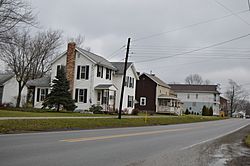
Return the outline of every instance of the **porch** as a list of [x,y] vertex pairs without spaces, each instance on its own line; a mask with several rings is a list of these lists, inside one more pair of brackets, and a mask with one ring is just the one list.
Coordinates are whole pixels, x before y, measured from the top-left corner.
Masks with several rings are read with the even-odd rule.
[[102,107],[104,112],[113,112],[115,111],[116,95],[117,88],[112,84],[100,84],[95,87],[95,92],[97,96],[97,100],[96,104]]
[[158,97],[158,103],[156,112],[159,113],[165,113],[181,115],[181,103],[179,99],[178,101],[178,98],[170,96],[165,95],[161,95],[159,96]]

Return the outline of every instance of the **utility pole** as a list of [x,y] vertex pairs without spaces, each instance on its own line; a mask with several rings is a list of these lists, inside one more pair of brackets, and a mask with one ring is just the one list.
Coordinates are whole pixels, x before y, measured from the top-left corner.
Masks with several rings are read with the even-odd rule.
[[233,87],[232,93],[230,106],[231,108],[230,116],[232,117],[233,111],[234,97],[234,92],[235,94],[234,90],[235,92],[234,88],[234,84],[233,86],[232,89]]
[[248,1],[249,11],[250,9],[250,0],[248,0]]
[[121,115],[123,100],[124,90],[126,75],[127,64],[129,52],[130,42],[130,38],[128,38],[127,47],[125,61],[123,75],[122,86],[120,100],[119,111],[118,115],[118,119],[121,119]]

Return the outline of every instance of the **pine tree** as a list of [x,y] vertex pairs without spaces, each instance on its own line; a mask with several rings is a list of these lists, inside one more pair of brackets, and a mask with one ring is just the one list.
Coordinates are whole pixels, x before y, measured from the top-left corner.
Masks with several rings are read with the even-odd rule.
[[202,116],[208,116],[208,108],[204,105],[202,109]]
[[48,108],[56,107],[57,109],[58,112],[59,110],[61,105],[64,106],[62,107],[68,111],[73,111],[76,107],[74,102],[69,91],[69,83],[67,79],[66,80],[66,75],[64,69],[62,68],[63,69],[59,69],[56,77],[52,82],[53,84],[51,92],[48,96],[43,103],[43,107],[50,107]]
[[211,106],[209,109],[209,116],[213,116],[213,108]]

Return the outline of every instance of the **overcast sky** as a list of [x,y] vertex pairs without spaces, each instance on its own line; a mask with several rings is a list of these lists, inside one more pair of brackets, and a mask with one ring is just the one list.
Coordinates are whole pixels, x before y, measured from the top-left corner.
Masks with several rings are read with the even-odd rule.
[[[227,85],[228,79],[232,79],[240,84],[245,84],[250,83],[250,36],[244,37],[215,47],[215,46],[195,52],[191,51],[234,39],[246,35],[250,33],[250,13],[247,0],[69,0],[29,0],[35,10],[38,14],[38,19],[42,28],[58,29],[63,30],[63,34],[65,38],[74,37],[80,34],[85,37],[85,47],[91,47],[91,51],[107,58],[112,61],[122,61],[125,55],[125,46],[129,36],[132,40],[129,61],[134,62],[137,70],[141,72],[152,72],[168,83],[174,82],[179,83],[183,83],[187,75],[196,73],[201,75],[204,79],[208,79],[215,84],[220,83],[223,90]],[[246,89],[250,90],[250,84],[244,86]],[[186,54],[189,50],[193,53]],[[117,53],[115,51],[122,47]]]

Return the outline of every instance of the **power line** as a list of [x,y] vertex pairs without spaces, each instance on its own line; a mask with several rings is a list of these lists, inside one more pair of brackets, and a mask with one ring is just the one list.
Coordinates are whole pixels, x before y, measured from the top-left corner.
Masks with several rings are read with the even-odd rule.
[[110,59],[116,56],[118,52],[119,53],[121,50],[125,49],[126,45],[123,45],[123,46],[111,53],[107,58],[108,59]]
[[233,15],[249,26],[250,26],[250,24],[245,20],[243,18],[236,14],[230,9],[223,4],[216,0],[214,0],[216,3],[228,11]]
[[124,45],[109,55],[107,58],[100,61],[97,63],[100,63],[106,60],[107,59],[113,58],[114,57],[118,55],[119,51],[120,51],[125,48],[126,45]]
[[162,35],[163,34],[165,34],[177,31],[182,30],[196,26],[203,24],[209,23],[211,22],[220,20],[231,16],[235,14],[239,14],[247,12],[249,12],[249,10],[244,10],[240,11],[236,13],[232,14],[232,13],[228,15],[225,15],[221,17],[211,19],[196,23],[192,24],[182,27],[167,31],[161,32],[162,33],[157,33],[147,36],[143,37],[133,40],[133,42],[135,42],[151,38]]
[[179,53],[172,55],[164,57],[149,59],[150,60],[146,60],[135,62],[137,63],[141,63],[150,61],[154,61],[164,59],[173,57],[187,54],[200,51],[206,49],[218,46],[234,41],[244,38],[249,36],[250,34],[245,34],[247,35],[244,35],[228,40],[218,43],[210,45],[209,46],[203,47],[189,51],[183,52],[184,53]]

